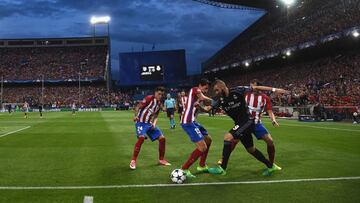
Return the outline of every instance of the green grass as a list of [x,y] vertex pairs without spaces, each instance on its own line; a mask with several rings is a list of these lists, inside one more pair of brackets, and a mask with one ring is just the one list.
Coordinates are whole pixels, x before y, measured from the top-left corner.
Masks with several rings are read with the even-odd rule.
[[[167,138],[166,158],[174,165],[170,167],[157,166],[158,154],[158,145],[148,140],[144,143],[138,159],[137,170],[131,171],[128,167],[136,138],[134,125],[132,121],[132,112],[82,112],[74,116],[68,113],[46,113],[44,118],[40,119],[37,113],[30,113],[29,119],[24,119],[20,112],[13,115],[0,114],[0,136],[27,126],[32,127],[0,138],[0,187],[9,186],[82,186],[147,184],[170,183],[169,174],[174,168],[179,168],[195,147],[180,127],[174,130],[169,129],[167,119],[162,114],[158,124]],[[284,169],[270,177],[262,177],[261,172],[265,167],[252,157],[239,145],[231,157],[226,176],[217,176],[206,174],[199,174],[195,180],[187,181],[193,183],[294,179],[360,176],[360,125],[355,125],[340,123],[301,123],[297,121],[280,120],[281,128],[274,129],[266,119],[265,124],[271,132],[276,144],[276,161]],[[97,189],[65,190],[8,190],[0,189],[0,202],[82,202],[85,195],[94,196],[94,202],[246,202],[360,202],[360,180],[330,181],[241,185],[196,186],[151,188]],[[223,136],[233,125],[228,117],[214,117],[200,116],[199,121],[207,128],[213,139],[207,163],[213,167],[222,153]],[[264,141],[255,141],[256,146],[266,154]]]

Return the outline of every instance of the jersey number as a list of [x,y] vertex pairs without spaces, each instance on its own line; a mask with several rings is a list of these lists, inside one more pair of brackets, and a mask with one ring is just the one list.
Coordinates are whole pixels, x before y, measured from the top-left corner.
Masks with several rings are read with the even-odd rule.
[[237,125],[233,127],[233,130],[236,131],[239,127],[239,125]]
[[195,128],[195,132],[199,135],[200,138],[202,136],[201,131],[197,128]]
[[138,126],[137,129],[139,135],[142,131],[143,129],[143,127],[142,126]]

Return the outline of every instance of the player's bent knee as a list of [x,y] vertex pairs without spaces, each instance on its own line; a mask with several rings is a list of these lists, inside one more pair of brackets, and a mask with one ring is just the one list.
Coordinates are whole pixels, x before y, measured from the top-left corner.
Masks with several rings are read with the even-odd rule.
[[204,152],[207,150],[207,146],[204,140],[202,140],[197,143],[197,147],[199,151]]
[[272,134],[267,134],[265,135],[266,139],[267,139],[271,141],[273,141],[273,139],[271,135]]
[[266,141],[267,145],[268,146],[274,146],[274,144],[273,140],[269,140],[267,143]]
[[207,145],[203,145],[205,146],[202,146],[200,150],[201,152],[205,152],[207,149]]
[[273,140],[270,134],[268,134],[264,136],[263,139],[267,144],[269,146],[273,146],[274,144]]
[[233,136],[229,133],[227,133],[226,135],[225,133],[224,140],[225,141],[232,141],[233,140]]
[[209,145],[212,143],[212,139],[209,134],[208,136],[206,136],[204,140],[205,140],[206,144]]

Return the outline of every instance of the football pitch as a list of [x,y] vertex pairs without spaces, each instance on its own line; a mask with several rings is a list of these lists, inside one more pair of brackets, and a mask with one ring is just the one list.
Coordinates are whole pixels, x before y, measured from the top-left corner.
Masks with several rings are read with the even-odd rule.
[[[195,147],[178,124],[175,130],[169,129],[168,119],[162,113],[158,125],[167,138],[166,159],[173,165],[168,167],[158,166],[158,143],[146,140],[142,147],[137,163],[137,169],[133,171],[128,168],[136,138],[132,112],[122,112],[80,112],[73,116],[68,112],[45,113],[44,118],[40,119],[38,113],[30,113],[29,119],[24,119],[22,112],[11,115],[4,113],[0,114],[0,202],[83,202],[84,196],[92,196],[95,202],[242,202],[360,202],[360,126],[344,123],[303,123],[296,121],[279,120],[281,128],[273,128],[267,119],[265,125],[273,136],[276,146],[276,163],[284,169],[268,177],[260,176],[264,166],[248,154],[242,146],[238,145],[231,157],[226,176],[219,176],[207,174],[196,174],[196,164],[190,169],[197,175],[196,179],[186,180],[185,184],[180,185],[172,184],[169,177],[172,170],[181,166]],[[203,115],[198,119],[208,130],[213,139],[208,158],[208,166],[215,166],[222,153],[223,135],[234,125],[228,117],[210,117]],[[266,147],[264,141],[254,141],[256,146],[266,155]]]

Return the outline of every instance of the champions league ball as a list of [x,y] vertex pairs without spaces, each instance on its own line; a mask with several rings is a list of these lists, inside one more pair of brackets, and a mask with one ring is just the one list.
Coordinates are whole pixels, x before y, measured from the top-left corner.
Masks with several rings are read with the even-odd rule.
[[181,169],[177,169],[173,170],[170,176],[171,181],[178,184],[182,184],[186,179],[186,176],[183,170]]
[[355,112],[354,111],[353,116],[357,117],[359,115],[357,114],[359,113]]

